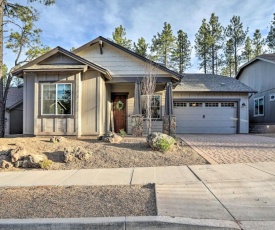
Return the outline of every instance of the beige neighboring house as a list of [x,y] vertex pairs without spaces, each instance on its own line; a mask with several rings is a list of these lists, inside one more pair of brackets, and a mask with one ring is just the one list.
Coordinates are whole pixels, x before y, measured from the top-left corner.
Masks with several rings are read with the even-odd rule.
[[5,118],[5,135],[16,134],[23,134],[23,84],[22,84],[17,87],[10,87],[6,103]]
[[[31,135],[100,135],[114,127],[114,131],[118,133],[121,128],[131,135],[131,115],[134,115],[135,99],[136,95],[135,90],[144,76],[149,60],[103,37],[99,37],[70,52],[60,47],[54,49],[16,70],[15,75],[24,79],[24,91],[23,98],[24,102],[23,133]],[[187,128],[181,126],[185,120],[181,117],[185,117],[185,110],[195,109],[205,115],[204,112],[212,114],[212,120],[218,119],[218,122],[223,122],[222,117],[226,122],[222,129],[212,129],[202,123],[203,128],[198,130],[194,127],[188,128],[188,133],[248,133],[248,95],[252,90],[233,78],[233,80],[237,89],[225,92],[208,88],[200,92],[181,88],[180,84],[185,84],[185,77],[157,63],[149,62],[157,68],[156,72],[158,76],[156,90],[152,100],[153,131],[162,131],[162,117],[164,113],[166,97],[165,88],[168,82],[176,86],[174,93],[174,102],[172,98],[167,99],[169,103],[174,103],[176,116],[179,122],[178,133],[187,133]],[[228,83],[223,79],[213,77],[213,81],[223,86]],[[144,95],[139,97],[141,104],[140,112],[144,114]],[[195,78],[194,84],[205,84],[199,79]],[[224,108],[235,108],[230,111]],[[213,103],[218,103],[218,108]],[[223,112],[218,112],[219,107]],[[230,116],[225,114],[231,112]],[[188,107],[184,105],[188,102]]]

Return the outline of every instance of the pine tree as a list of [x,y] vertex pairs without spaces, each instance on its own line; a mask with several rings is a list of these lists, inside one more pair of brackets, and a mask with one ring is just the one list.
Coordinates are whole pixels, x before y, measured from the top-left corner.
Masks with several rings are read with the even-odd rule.
[[253,35],[252,46],[253,44],[253,57],[257,57],[259,55],[263,53],[263,47],[265,43],[264,39],[262,39],[261,33],[259,29],[256,29]]
[[210,40],[209,32],[210,30],[209,26],[206,21],[206,19],[203,19],[202,24],[199,29],[195,36],[195,44],[196,56],[197,56],[199,61],[200,61],[199,65],[199,69],[204,69],[204,73],[206,74],[207,73],[209,68],[209,64]]
[[[36,45],[40,43],[39,35],[42,30],[36,29],[34,24],[38,19],[38,15],[36,11],[31,7],[9,1],[0,0],[0,138],[4,137],[5,131],[5,110],[7,97],[10,85],[13,78],[11,73],[18,65],[28,61],[30,61],[26,59],[22,62],[20,59],[24,49],[26,50],[35,49],[39,49],[42,47]],[[3,49],[4,39],[3,32],[11,32],[7,36],[10,42],[11,43],[7,43],[7,47],[17,54],[16,55],[15,66],[11,68],[8,74],[3,74]],[[33,2],[37,1],[46,5],[50,5],[56,2],[53,0],[31,0],[28,2]],[[13,25],[13,31],[6,31],[5,27],[11,24]]]
[[269,32],[266,39],[266,43],[271,52],[273,52],[274,54],[275,50],[275,12],[273,15],[273,21],[271,23]]
[[178,73],[183,74],[183,73],[187,68],[191,66],[190,62],[191,58],[191,51],[192,49],[190,41],[188,39],[187,33],[186,33],[181,30],[180,30],[176,33],[178,34],[176,42],[176,48],[173,50],[171,59],[173,63],[174,68]]
[[134,42],[133,47],[134,45],[133,51],[138,54],[142,56],[147,57],[147,50],[149,46],[149,43],[148,45],[143,37],[141,37],[140,39],[139,37],[137,44]]
[[230,19],[230,23],[225,30],[225,34],[228,38],[232,40],[233,44],[234,56],[234,74],[238,73],[237,72],[238,68],[241,58],[239,55],[238,50],[243,46],[248,32],[248,27],[246,31],[243,30],[243,25],[240,20],[240,17],[238,16],[233,16],[231,20]]
[[112,40],[116,43],[128,49],[131,49],[132,47],[132,40],[126,38],[126,32],[125,27],[124,29],[122,25],[118,26],[120,27],[115,28],[115,30],[112,34],[113,39]]
[[163,29],[161,33],[159,33],[153,37],[152,42],[151,51],[153,52],[154,58],[157,61],[161,63],[168,68],[171,67],[171,62],[170,64],[172,52],[174,50],[175,46],[175,42],[176,38],[173,34],[171,26],[169,23],[165,22],[164,25]]
[[225,62],[224,60],[225,66],[222,70],[222,75],[230,76],[231,77],[233,76],[234,64],[234,45],[232,39],[229,39],[226,43],[224,50],[225,58]]
[[213,13],[212,13],[210,18],[209,25],[209,46],[210,50],[209,54],[209,58],[211,62],[211,68],[212,74],[217,73],[217,66],[219,61],[218,58],[219,57],[218,53],[221,48],[222,48],[222,44],[223,36],[222,37],[223,28],[220,23],[219,24],[218,17]]
[[251,37],[247,37],[245,41],[245,44],[244,49],[242,53],[242,57],[244,61],[245,59],[245,62],[249,62],[253,57],[253,50],[251,42],[252,44],[252,42],[250,38]]

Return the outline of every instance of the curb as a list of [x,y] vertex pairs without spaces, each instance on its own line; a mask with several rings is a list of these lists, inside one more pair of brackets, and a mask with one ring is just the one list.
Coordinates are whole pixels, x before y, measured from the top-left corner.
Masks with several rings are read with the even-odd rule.
[[49,229],[53,230],[66,229],[102,229],[106,230],[111,229],[119,230],[148,229],[182,229],[185,227],[189,229],[201,229],[234,230],[238,230],[242,229],[233,221],[225,220],[201,219],[196,219],[179,217],[159,216],[128,216],[124,217],[106,217],[84,218],[70,218],[26,219],[0,219],[0,230],[4,229],[8,230],[15,229],[25,230]]

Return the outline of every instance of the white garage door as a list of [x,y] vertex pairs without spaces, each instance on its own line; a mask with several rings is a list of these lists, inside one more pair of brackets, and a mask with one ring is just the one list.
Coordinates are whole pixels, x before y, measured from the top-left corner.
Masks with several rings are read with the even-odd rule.
[[174,113],[176,117],[177,128],[176,133],[193,133],[232,134],[237,132],[237,102],[183,102],[185,101],[180,102],[176,101],[178,102],[174,102]]

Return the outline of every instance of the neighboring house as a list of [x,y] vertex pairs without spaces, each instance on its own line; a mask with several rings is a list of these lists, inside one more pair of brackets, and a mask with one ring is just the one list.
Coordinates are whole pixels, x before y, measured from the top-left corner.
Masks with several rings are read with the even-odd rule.
[[[24,79],[24,110],[23,133],[35,135],[97,135],[102,134],[114,127],[114,131],[118,133],[121,128],[131,135],[131,117],[134,113],[135,90],[146,73],[146,65],[151,64],[156,66],[157,82],[155,93],[152,100],[153,131],[162,131],[162,118],[164,114],[165,100],[165,85],[171,81],[174,85],[179,82],[182,76],[175,72],[161,65],[151,62],[147,59],[125,48],[102,37],[99,37],[71,52],[59,47],[54,49],[16,70],[13,74]],[[247,103],[248,95],[252,90],[234,79],[230,79],[238,86],[242,84],[243,88],[224,92],[209,88],[204,92],[195,95],[193,89],[186,93],[186,91],[175,91],[175,103],[183,99],[188,101],[186,97],[200,106],[200,102],[227,102],[222,106],[236,108],[231,116],[219,114],[219,118],[226,116],[225,120],[231,119],[235,121],[229,124],[229,129],[223,128],[215,131],[229,133],[248,133],[248,123],[247,106],[241,109],[241,105]],[[177,118],[180,124],[178,133],[183,133],[187,130],[181,128],[181,118],[185,114],[178,113]],[[214,81],[221,85],[228,83],[222,78],[212,76]],[[141,96],[141,112],[144,112],[144,96]],[[210,129],[205,127],[198,132],[213,133]],[[197,84],[205,84],[198,81]],[[196,131],[189,129],[191,133]],[[182,80],[184,84],[185,75]]]
[[174,99],[174,113],[176,117],[177,127],[177,133],[226,133],[230,134],[237,133],[248,133],[248,93],[254,92],[253,90],[239,81],[233,78],[218,75],[206,74],[183,74],[181,82],[173,91]]
[[6,103],[5,118],[5,135],[16,134],[23,134],[23,84],[16,87],[10,87]]
[[257,93],[251,94],[249,98],[249,108],[250,132],[275,132],[275,75],[274,77],[275,69],[275,54],[264,54],[259,56],[247,63],[243,65],[237,73],[236,78],[245,84],[249,86],[257,91]]

